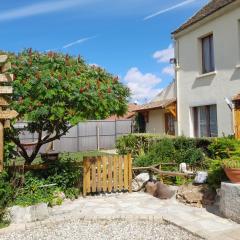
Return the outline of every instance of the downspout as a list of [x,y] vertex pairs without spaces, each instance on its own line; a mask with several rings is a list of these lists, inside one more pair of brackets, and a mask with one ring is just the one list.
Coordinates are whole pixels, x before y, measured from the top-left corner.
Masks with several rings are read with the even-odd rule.
[[180,97],[179,92],[179,80],[178,71],[180,67],[179,66],[179,42],[172,34],[172,38],[174,42],[174,56],[176,60],[175,65],[175,83],[176,91],[175,89],[177,101],[177,131],[176,129],[177,136],[180,136],[181,134],[180,129],[180,118],[181,120],[180,111],[180,106],[179,101]]

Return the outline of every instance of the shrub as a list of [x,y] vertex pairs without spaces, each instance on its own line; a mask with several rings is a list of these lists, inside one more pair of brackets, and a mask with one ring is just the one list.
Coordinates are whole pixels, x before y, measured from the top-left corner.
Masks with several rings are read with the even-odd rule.
[[152,146],[150,150],[147,154],[137,157],[134,163],[137,166],[148,166],[156,164],[162,162],[171,162],[175,160],[173,159],[174,153],[174,148],[173,141],[167,138],[165,138],[160,141]]
[[197,148],[196,139],[183,137],[179,137],[174,139],[173,139],[175,151],[175,162],[179,164],[183,162],[193,165],[199,166],[200,164],[201,166],[204,159],[203,151],[199,148]]
[[214,139],[212,143],[210,144],[208,148],[209,152],[211,158],[216,159],[221,159],[228,158],[237,150],[237,146],[238,142],[234,139],[233,139],[225,137],[223,138],[218,138]]
[[208,159],[204,161],[208,170],[208,179],[207,181],[210,187],[215,190],[220,187],[222,181],[228,180],[222,166],[222,160],[216,159],[218,160]]
[[53,199],[53,194],[55,190],[56,192],[56,187],[54,186],[48,186],[48,181],[42,178],[42,179],[35,176],[30,172],[29,172],[25,174],[24,179],[24,183],[22,187],[18,188],[16,198],[15,198],[13,203],[14,205],[25,206],[33,205],[44,202],[45,203],[50,203]]
[[160,139],[154,144],[150,148],[149,152],[144,155],[136,156],[134,163],[137,166],[148,166],[159,163],[164,162],[174,162],[178,164],[185,162],[192,165],[197,166],[201,166],[204,159],[204,155],[202,150],[197,148],[195,140],[193,139],[182,137],[177,138],[164,138]]
[[47,179],[48,182],[57,184],[57,186],[65,192],[67,189],[72,188],[76,188],[80,189],[81,185],[80,181],[82,174],[82,167],[77,162],[73,160],[68,156],[66,156],[55,162],[49,166],[49,168],[44,174]]
[[0,172],[0,225],[5,225],[5,223],[4,219],[5,209],[9,204],[12,200],[13,196],[14,193],[13,188],[10,183],[8,174],[6,172],[2,172],[1,174]]
[[131,153],[133,157],[142,155],[147,152],[149,151],[150,146],[154,143],[158,142],[159,140],[163,138],[163,136],[162,135],[152,134],[128,134],[130,135],[125,135],[118,138],[117,141],[116,146],[119,154],[124,155],[130,153]]

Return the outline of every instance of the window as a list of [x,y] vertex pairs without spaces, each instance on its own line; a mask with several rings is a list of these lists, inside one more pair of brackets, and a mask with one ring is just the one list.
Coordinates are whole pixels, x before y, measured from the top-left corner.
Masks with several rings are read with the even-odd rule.
[[193,108],[194,116],[194,127],[195,137],[217,137],[218,135],[217,116],[217,109],[216,105],[209,105],[207,106],[195,107]]
[[175,121],[174,116],[170,113],[165,113],[165,133],[169,135],[175,135]]
[[202,70],[203,74],[215,71],[214,54],[213,37],[212,33],[211,35],[208,36],[201,39],[202,45]]

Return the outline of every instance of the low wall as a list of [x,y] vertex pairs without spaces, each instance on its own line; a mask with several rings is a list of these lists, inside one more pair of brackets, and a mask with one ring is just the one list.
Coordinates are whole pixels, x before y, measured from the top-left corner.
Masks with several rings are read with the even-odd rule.
[[224,182],[221,183],[220,198],[220,211],[225,217],[237,222],[240,223],[240,184],[235,184]]

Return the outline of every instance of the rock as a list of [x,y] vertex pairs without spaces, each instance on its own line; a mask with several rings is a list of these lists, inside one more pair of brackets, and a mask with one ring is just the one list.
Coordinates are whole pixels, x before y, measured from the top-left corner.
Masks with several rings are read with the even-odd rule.
[[150,194],[155,197],[159,198],[160,199],[169,199],[173,197],[175,193],[175,191],[173,190],[168,186],[160,182],[155,182],[157,183],[152,182],[148,182],[145,187],[146,188],[146,192]]
[[220,203],[219,205],[220,211],[225,217],[230,218],[230,219],[239,223],[240,223],[240,184],[235,184],[223,182],[221,183],[220,198]]
[[48,208],[46,203],[43,203],[39,204],[27,207],[14,206],[10,208],[9,209],[9,214],[11,223],[16,223],[14,224],[23,223],[38,221],[44,220],[48,218],[49,216]]
[[[134,191],[138,191],[141,187],[142,189],[143,184],[149,180],[150,178],[150,177],[149,173],[142,173],[138,175],[133,179],[132,184],[132,190]],[[157,180],[156,179],[153,175],[153,180]]]
[[30,208],[32,207],[26,207],[14,206],[9,209],[10,221],[12,223],[18,224],[19,223],[24,223],[31,222],[31,217]]
[[31,206],[31,220],[34,221],[41,221],[48,218],[49,216],[48,207],[46,203],[42,203],[35,205]]
[[204,185],[199,185],[187,184],[189,185],[184,185],[180,187],[177,193],[177,199],[181,202],[196,207],[202,207],[204,206],[211,205],[215,202],[215,198],[216,194],[214,191],[210,190],[206,184]]
[[194,181],[194,183],[199,184],[201,184],[206,183],[208,176],[208,172],[200,171],[199,170],[196,174]]

